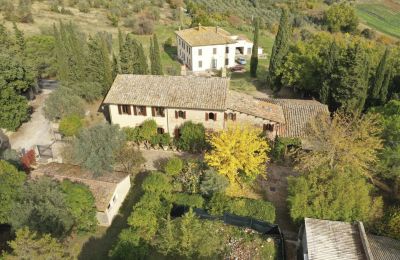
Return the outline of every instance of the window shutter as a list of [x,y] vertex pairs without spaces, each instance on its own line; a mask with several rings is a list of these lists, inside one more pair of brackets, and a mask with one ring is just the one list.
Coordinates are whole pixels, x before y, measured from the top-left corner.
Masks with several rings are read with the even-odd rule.
[[183,114],[183,119],[186,119],[186,111],[184,111]]
[[175,118],[178,119],[178,114],[179,112],[175,110]]
[[133,110],[135,117],[137,114],[137,110],[136,106],[133,106]]
[[233,121],[236,121],[236,113],[234,113],[233,116]]
[[155,114],[155,109],[156,108],[152,107],[152,115],[154,118]]
[[122,114],[122,109],[121,105],[118,105],[118,113],[121,114]]
[[224,120],[226,121],[228,116],[227,113],[224,113]]
[[146,106],[142,107],[143,109],[143,115],[146,116],[147,116],[147,107]]
[[128,108],[127,111],[128,115],[131,115],[131,106],[129,105],[126,107]]
[[206,111],[205,116],[205,121],[208,121],[209,117],[209,115]]
[[214,121],[218,120],[217,119],[217,113],[214,113]]

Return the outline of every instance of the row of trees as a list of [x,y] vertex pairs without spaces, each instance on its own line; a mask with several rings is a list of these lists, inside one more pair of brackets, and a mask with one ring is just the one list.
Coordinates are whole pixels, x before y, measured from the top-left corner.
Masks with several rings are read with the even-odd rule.
[[[343,108],[346,112],[360,113],[372,106],[383,105],[389,100],[397,97],[400,91],[398,81],[400,73],[400,61],[397,57],[400,49],[395,47],[386,47],[386,51],[382,51],[384,46],[357,36],[320,32],[308,35],[304,35],[302,39],[292,42],[291,18],[287,11],[283,10],[279,28],[272,51],[267,79],[270,87],[278,92],[282,87],[289,87],[315,98],[328,105],[331,111],[335,111],[339,108]],[[354,10],[348,11],[350,18],[345,13],[337,14],[343,9],[348,10],[348,5],[341,4],[332,6],[327,12],[327,19],[339,24],[330,25],[332,32],[343,31],[353,31],[358,25],[354,20]],[[346,16],[340,20],[341,15]]]

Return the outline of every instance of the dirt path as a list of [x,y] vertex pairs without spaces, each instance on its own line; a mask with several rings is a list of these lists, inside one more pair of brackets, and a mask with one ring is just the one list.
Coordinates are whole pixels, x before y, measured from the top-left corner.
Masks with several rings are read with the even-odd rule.
[[173,151],[155,150],[149,150],[141,149],[143,156],[146,160],[145,167],[146,170],[159,170],[161,165],[167,161],[170,158],[174,156],[180,157],[184,159],[194,158],[198,158],[201,156],[199,155],[195,155],[187,153],[177,152]]
[[27,150],[32,148],[36,145],[50,145],[53,141],[53,137],[51,133],[51,128],[50,123],[44,116],[43,110],[44,102],[52,90],[44,89],[42,94],[38,95],[35,100],[31,101],[30,104],[34,110],[30,120],[22,125],[17,131],[13,133],[9,136],[10,142],[12,148],[18,150],[23,148]]

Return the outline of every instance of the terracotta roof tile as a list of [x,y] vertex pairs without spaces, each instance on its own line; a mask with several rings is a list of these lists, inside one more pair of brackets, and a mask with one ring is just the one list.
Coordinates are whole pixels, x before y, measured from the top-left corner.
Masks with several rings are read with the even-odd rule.
[[274,104],[270,102],[257,99],[250,95],[245,94],[232,91],[229,91],[227,98],[227,102],[226,106],[228,110],[229,109],[241,112],[250,115],[263,118],[269,120],[280,123],[285,123],[285,120],[282,108],[281,106]]
[[225,110],[225,105],[227,92],[229,85],[229,79],[225,78],[213,77],[177,76],[136,75],[125,75],[118,75],[115,80],[104,101],[107,104],[124,104],[150,106],[155,106],[181,108],[190,108],[216,110]]
[[39,166],[38,168],[31,172],[31,177],[36,178],[42,176],[49,176],[56,179],[60,180],[68,179],[74,182],[82,183],[88,186],[92,193],[95,199],[96,207],[98,211],[105,211],[114,193],[118,183],[119,183],[129,175],[122,172],[118,172],[106,173],[100,176],[96,177],[94,174],[87,170],[83,169],[79,166],[67,164],[57,163],[53,162],[48,164]]
[[368,239],[374,260],[400,260],[400,241],[390,238],[381,236],[377,236],[368,234]]
[[317,101],[313,100],[286,99],[261,99],[281,106],[285,117],[286,123],[283,127],[280,127],[279,131],[279,135],[283,137],[301,138],[305,137],[305,130],[308,122],[314,118],[321,113],[330,114],[327,106]]

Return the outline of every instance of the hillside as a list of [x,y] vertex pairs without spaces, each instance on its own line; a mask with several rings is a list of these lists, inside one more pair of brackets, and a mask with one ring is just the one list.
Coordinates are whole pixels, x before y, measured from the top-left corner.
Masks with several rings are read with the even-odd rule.
[[400,1],[396,0],[382,0],[378,1],[360,1],[360,3],[356,5],[357,14],[360,18],[362,23],[378,31],[394,37],[400,38]]

